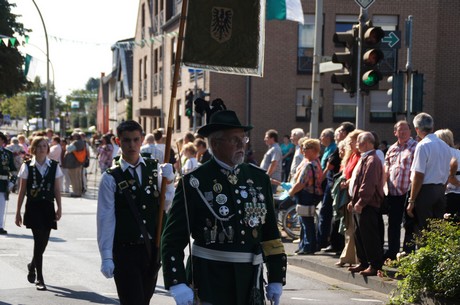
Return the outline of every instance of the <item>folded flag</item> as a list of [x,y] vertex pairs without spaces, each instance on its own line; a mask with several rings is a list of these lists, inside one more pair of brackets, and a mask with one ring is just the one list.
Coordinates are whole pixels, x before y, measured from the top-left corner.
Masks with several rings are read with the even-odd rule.
[[296,21],[303,24],[304,20],[303,12],[301,2],[301,0],[267,0],[266,5],[266,19],[269,20],[277,19],[280,20],[289,20]]
[[263,69],[264,39],[265,16],[263,6],[265,1],[257,0],[189,0],[188,12],[186,22],[186,28],[182,61],[185,66],[218,72],[246,75],[262,76]]

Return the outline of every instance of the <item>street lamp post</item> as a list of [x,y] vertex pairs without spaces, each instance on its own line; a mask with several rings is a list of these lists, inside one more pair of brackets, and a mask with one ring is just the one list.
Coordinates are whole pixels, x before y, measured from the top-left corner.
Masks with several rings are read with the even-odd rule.
[[47,74],[46,95],[45,116],[46,122],[46,126],[50,128],[50,88],[49,67],[49,62],[50,64],[49,57],[49,48],[48,37],[46,27],[41,12],[36,3],[35,0],[32,0],[39,14],[44,30],[45,34],[46,46],[47,68]]

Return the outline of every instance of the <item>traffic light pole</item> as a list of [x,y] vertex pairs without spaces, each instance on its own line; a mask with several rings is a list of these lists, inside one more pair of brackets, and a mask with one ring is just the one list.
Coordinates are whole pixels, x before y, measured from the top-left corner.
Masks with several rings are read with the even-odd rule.
[[356,128],[364,129],[364,117],[365,109],[363,100],[363,96],[361,92],[361,64],[362,60],[361,56],[363,44],[363,37],[364,35],[363,30],[367,17],[367,9],[363,9],[361,6],[360,10],[359,21],[359,31],[358,46],[357,55],[358,53],[357,60],[356,84],[357,89],[356,98],[356,123],[355,121]]
[[411,107],[413,98],[413,92],[412,59],[412,25],[413,17],[411,14],[406,21],[406,43],[407,51],[406,74],[406,121],[410,122],[411,111],[412,111]]
[[[198,89],[198,72],[196,68],[194,71],[194,83],[195,81],[194,88],[194,99],[198,98],[197,97]],[[193,103],[192,105],[192,109],[193,127],[193,133],[195,133],[196,129],[196,111],[194,111]]]
[[323,0],[316,0],[315,17],[315,32],[314,51],[313,60],[312,83],[312,97],[310,123],[310,138],[319,138],[318,124],[319,126],[319,109],[320,87],[320,74],[319,67],[321,55],[320,53],[322,42],[322,34],[323,12]]
[[49,47],[47,31],[41,12],[35,1],[36,0],[32,0],[32,1],[36,8],[39,14],[44,29],[46,45],[47,69],[46,98],[46,103],[45,107],[46,111],[45,115],[46,123],[46,127],[50,128],[50,79],[49,75],[50,70]]

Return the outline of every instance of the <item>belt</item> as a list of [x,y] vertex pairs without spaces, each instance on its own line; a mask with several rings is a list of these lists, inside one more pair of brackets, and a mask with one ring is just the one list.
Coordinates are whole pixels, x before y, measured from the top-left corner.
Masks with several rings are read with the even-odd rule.
[[254,265],[258,265],[263,263],[263,259],[262,254],[257,254],[245,252],[234,252],[215,250],[205,248],[194,244],[192,247],[192,255],[198,257],[205,259],[224,262],[239,263],[251,263]]
[[9,180],[9,176],[7,175],[0,175],[0,180]]
[[122,246],[122,247],[137,246],[141,245],[145,245],[145,243],[143,239],[140,239],[140,240],[129,242],[122,242],[118,244]]

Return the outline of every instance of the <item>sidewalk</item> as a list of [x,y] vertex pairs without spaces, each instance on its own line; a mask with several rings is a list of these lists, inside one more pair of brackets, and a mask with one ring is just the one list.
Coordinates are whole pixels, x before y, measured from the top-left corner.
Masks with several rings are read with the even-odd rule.
[[336,279],[352,284],[361,286],[382,293],[390,295],[393,290],[397,288],[397,280],[385,277],[384,279],[377,276],[369,277],[365,277],[358,274],[353,274],[347,270],[348,266],[344,267],[338,267],[334,264],[338,261],[338,257],[333,253],[318,252],[313,255],[304,255],[302,256],[292,255],[293,251],[297,248],[295,244],[292,251],[288,250],[294,244],[290,243],[284,243],[288,256],[288,264],[291,265],[304,268],[327,276]]

